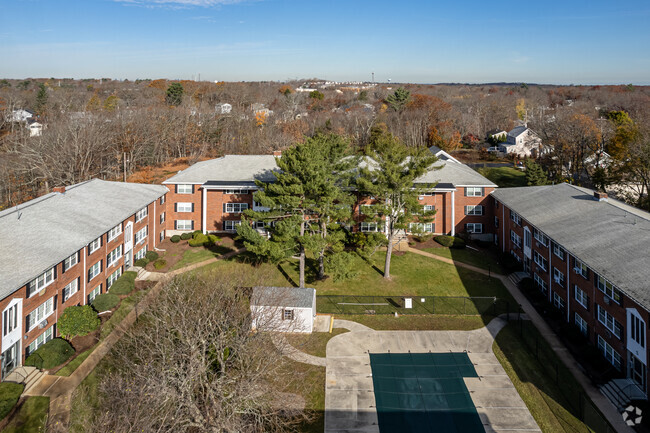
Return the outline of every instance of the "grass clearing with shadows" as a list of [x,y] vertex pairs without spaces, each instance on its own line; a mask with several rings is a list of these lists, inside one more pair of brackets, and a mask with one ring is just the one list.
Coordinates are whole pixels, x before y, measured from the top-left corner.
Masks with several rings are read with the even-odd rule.
[[484,176],[502,188],[513,187],[522,187],[526,185],[525,173],[512,167],[493,167],[478,168],[477,171]]

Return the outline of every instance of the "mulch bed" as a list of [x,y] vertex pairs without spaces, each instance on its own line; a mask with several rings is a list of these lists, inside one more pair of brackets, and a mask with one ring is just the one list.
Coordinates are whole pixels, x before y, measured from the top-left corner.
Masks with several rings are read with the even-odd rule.
[[[89,349],[96,344],[99,340],[100,328],[99,330],[94,331],[87,335],[74,337],[70,342],[75,350],[76,354],[77,355]],[[108,315],[99,316],[102,321],[102,325],[111,316],[107,314]]]
[[[156,269],[153,262],[148,263],[145,268],[148,271],[165,273],[173,269],[178,262],[182,260],[184,252],[191,248],[188,243],[188,240],[182,240],[177,243],[171,242],[170,238],[167,238],[157,246],[158,248],[165,251],[159,252],[160,258],[166,260],[166,264],[163,268]],[[217,235],[221,238],[217,245],[235,250],[238,246],[234,240],[234,235]]]

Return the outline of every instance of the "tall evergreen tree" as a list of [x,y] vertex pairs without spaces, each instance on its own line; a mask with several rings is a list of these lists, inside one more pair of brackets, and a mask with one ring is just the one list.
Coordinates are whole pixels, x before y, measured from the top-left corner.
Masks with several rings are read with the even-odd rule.
[[390,279],[390,266],[393,248],[401,231],[403,234],[411,221],[427,222],[433,216],[433,212],[424,212],[418,198],[423,191],[434,187],[434,183],[416,185],[415,181],[429,171],[436,168],[434,164],[437,160],[427,148],[409,148],[388,132],[375,139],[370,148],[369,157],[365,159],[366,163],[361,168],[357,184],[361,193],[374,198],[375,203],[371,206],[369,214],[379,224],[385,224],[385,232],[388,240],[384,272],[384,278]]
[[393,94],[388,96],[386,100],[394,111],[400,112],[406,105],[410,99],[410,92],[402,87],[398,87]]
[[176,106],[181,104],[184,91],[183,87],[181,83],[176,82],[170,84],[166,92],[166,101],[169,105]]
[[352,196],[348,191],[356,164],[356,158],[347,155],[349,146],[346,139],[333,135],[318,135],[284,152],[277,162],[281,172],[274,173],[276,180],[272,182],[257,182],[259,189],[254,199],[269,210],[265,212],[245,211],[246,220],[264,221],[270,233],[269,239],[259,234],[250,224],[241,224],[236,231],[244,238],[246,247],[255,254],[274,262],[285,260],[297,253],[299,257],[299,287],[305,287],[305,251],[311,251],[318,259],[319,265],[318,278],[325,277],[324,261],[327,253],[341,250],[342,234],[337,223],[351,219]]
[[528,160],[526,167],[525,175],[527,186],[533,186],[546,185],[549,183],[547,174],[543,169],[541,165],[532,160]]
[[40,83],[38,92],[36,98],[35,107],[36,113],[40,116],[45,115],[47,102],[48,100],[47,90],[44,83]]

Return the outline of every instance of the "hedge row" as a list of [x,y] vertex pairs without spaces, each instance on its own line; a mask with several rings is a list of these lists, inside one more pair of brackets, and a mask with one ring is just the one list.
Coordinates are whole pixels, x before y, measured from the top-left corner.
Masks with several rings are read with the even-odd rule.
[[27,357],[25,361],[25,366],[33,366],[45,369],[50,369],[58,366],[62,364],[70,358],[75,353],[74,349],[69,342],[61,338],[54,338],[41,346],[34,352]]
[[435,236],[434,240],[441,245],[445,247],[451,248],[455,248],[460,249],[465,248],[466,245],[464,240],[458,237],[443,235]]

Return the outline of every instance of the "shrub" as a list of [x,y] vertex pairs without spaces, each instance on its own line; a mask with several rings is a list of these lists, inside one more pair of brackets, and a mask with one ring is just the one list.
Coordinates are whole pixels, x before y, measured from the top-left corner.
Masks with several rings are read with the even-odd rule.
[[207,244],[211,246],[217,244],[221,239],[217,236],[213,234],[209,234],[208,236],[207,234],[208,239],[208,243]]
[[181,239],[182,238],[178,235],[173,235],[170,239],[170,241],[174,243],[178,243]]
[[188,233],[183,233],[180,235],[180,239],[183,240],[188,240],[192,238],[193,237],[192,233],[186,232]]
[[150,261],[145,258],[142,258],[135,261],[135,266],[144,268],[149,262]]
[[209,241],[209,240],[208,236],[202,233],[199,233],[192,239],[187,243],[192,247],[197,247],[206,245]]
[[450,247],[453,245],[454,241],[454,237],[450,236],[442,235],[434,237],[434,240],[441,245],[445,247]]
[[148,251],[145,255],[146,259],[150,262],[152,262],[158,259],[159,258],[159,254],[157,252],[153,251]]
[[418,242],[423,243],[428,241],[433,238],[433,234],[429,233],[421,233],[423,234],[418,234],[413,236],[414,240],[415,240]]
[[332,277],[333,281],[337,282],[353,278],[359,274],[354,268],[354,258],[352,253],[346,252],[341,252],[330,255],[325,258],[325,272]]
[[126,295],[130,293],[134,290],[135,286],[135,278],[137,277],[137,273],[133,271],[127,271],[109,288],[109,292],[115,295]]
[[195,236],[202,233],[202,231],[200,230],[194,230],[196,231],[192,232],[192,237],[196,237]]
[[58,319],[57,328],[62,335],[68,338],[86,335],[99,327],[100,321],[96,313],[90,305],[86,305],[82,306],[71,306],[66,308]]
[[119,298],[116,294],[112,293],[99,294],[101,295],[96,296],[92,303],[92,307],[93,306],[97,312],[101,312],[108,311],[116,307],[119,302]]
[[[70,358],[75,353],[74,349],[69,342],[61,338],[54,338],[41,346],[34,352],[27,357],[25,361],[25,366],[33,366],[45,369],[50,369],[58,366],[62,364]],[[94,312],[90,306],[83,306],[86,307],[94,314]],[[76,307],[69,307],[66,311],[70,309]],[[99,320],[95,315],[95,319]],[[61,320],[59,319],[59,324]]]
[[155,269],[160,269],[166,266],[167,264],[167,262],[166,261],[162,259],[159,259],[155,261],[154,264]]
[[453,238],[453,243],[451,247],[451,248],[456,249],[464,249],[466,246],[466,241],[460,238],[456,237]]
[[15,405],[18,401],[25,387],[21,384],[9,382],[2,382],[0,385],[0,419],[4,419]]

